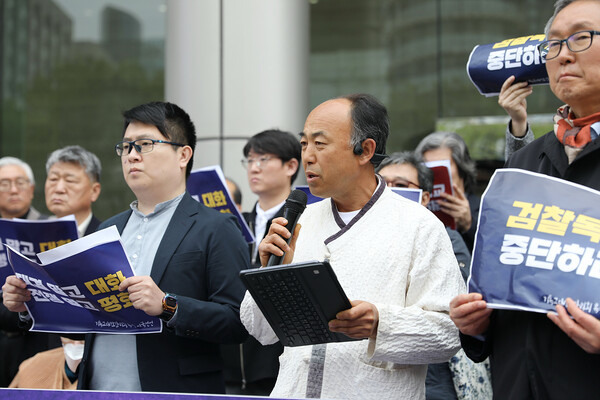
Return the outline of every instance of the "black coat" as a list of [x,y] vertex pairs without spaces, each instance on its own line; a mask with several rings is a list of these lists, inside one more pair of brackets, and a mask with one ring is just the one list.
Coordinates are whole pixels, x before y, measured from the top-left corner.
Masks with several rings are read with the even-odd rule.
[[[494,397],[500,399],[598,399],[600,386],[597,380],[600,375],[600,355],[589,355],[543,314],[521,311],[493,310],[490,326],[483,342],[461,334],[461,341],[468,356],[475,361],[481,361],[490,356]],[[569,166],[562,144],[556,138],[552,131],[513,154],[506,163],[506,167],[523,169],[560,178],[600,190],[600,138],[588,144]]]
[[[256,215],[256,203],[251,212],[242,214],[247,223],[251,231],[254,235]],[[283,216],[283,212],[284,206],[282,206],[276,213],[272,218],[267,221],[265,231],[263,235],[263,239],[267,235],[268,231],[273,219]],[[253,266],[257,267],[261,267],[260,261],[260,257],[258,253],[255,258],[251,260]],[[252,256],[254,249],[259,243],[250,244],[250,256]]]
[[[199,203],[186,193],[177,207],[167,227],[154,259],[151,271],[151,277],[163,291],[176,295],[178,301],[177,320],[174,329],[165,326],[162,333],[136,335],[137,362],[142,391],[202,393],[225,393],[222,372],[223,365],[218,343],[239,343],[248,336],[239,318],[239,308],[245,289],[238,275],[239,271],[249,267],[247,247],[235,218],[212,210]],[[88,389],[92,372],[90,360],[95,334],[87,334],[84,354],[80,367],[78,389]],[[132,212],[128,210],[104,222],[98,229],[114,225],[122,232]]]

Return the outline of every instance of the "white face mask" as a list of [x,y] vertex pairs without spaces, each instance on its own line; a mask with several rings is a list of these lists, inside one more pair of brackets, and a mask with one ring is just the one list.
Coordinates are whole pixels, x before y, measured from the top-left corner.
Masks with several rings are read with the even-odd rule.
[[84,350],[84,344],[82,343],[67,343],[63,345],[63,347],[64,353],[66,358],[75,361],[81,360],[83,356]]

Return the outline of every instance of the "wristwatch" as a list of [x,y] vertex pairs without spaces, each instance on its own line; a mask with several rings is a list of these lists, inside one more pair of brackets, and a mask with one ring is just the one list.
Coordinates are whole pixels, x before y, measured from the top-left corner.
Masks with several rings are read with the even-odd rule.
[[175,313],[177,309],[177,299],[175,295],[168,293],[166,293],[162,300],[162,306],[163,312],[159,316],[164,322],[168,322],[172,318]]

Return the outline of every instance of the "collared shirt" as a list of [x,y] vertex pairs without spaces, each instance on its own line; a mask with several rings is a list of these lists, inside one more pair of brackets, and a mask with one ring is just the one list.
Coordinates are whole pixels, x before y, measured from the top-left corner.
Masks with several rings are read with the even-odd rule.
[[79,237],[81,238],[81,237],[85,236],[85,232],[87,229],[91,221],[92,217],[92,213],[90,212],[88,216],[82,223],[77,225],[77,229]]
[[[136,335],[119,335],[97,334],[95,340],[90,360],[92,364],[93,374],[90,383],[90,390],[131,391],[141,391],[137,361]],[[133,211],[123,231],[121,238],[126,253],[136,276],[150,275],[156,252],[171,219],[184,194],[182,194],[174,199],[158,204],[152,213],[145,215],[137,209],[137,201],[132,202],[130,206]],[[116,359],[120,360],[118,365],[114,363]]]
[[255,208],[256,214],[254,232],[256,243],[252,256],[253,261],[255,259],[258,252],[258,245],[264,237],[267,222],[274,217],[277,212],[285,204],[285,200],[277,205],[265,211],[260,207],[258,201]]

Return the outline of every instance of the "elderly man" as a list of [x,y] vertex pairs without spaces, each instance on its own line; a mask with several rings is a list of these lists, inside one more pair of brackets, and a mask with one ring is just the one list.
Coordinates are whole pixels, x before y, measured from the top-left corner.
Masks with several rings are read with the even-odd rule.
[[[272,397],[313,397],[356,399],[406,398],[419,399],[425,398],[425,377],[428,363],[447,361],[458,349],[458,335],[448,316],[448,303],[451,298],[465,289],[449,239],[440,221],[426,209],[393,193],[375,173],[375,167],[384,156],[389,127],[386,108],[371,96],[360,94],[326,101],[310,112],[301,135],[302,161],[311,194],[327,199],[310,205],[303,214],[289,247],[283,239],[290,237],[284,217],[274,219],[268,234],[259,246],[262,266],[266,264],[270,254],[285,255],[284,263],[328,258],[351,302],[352,308],[342,311],[330,323],[330,330],[353,338],[366,340],[286,348],[280,359],[281,367]],[[242,304],[241,314],[244,324],[251,334],[264,344],[275,343],[277,338],[248,292]]]
[[[533,398],[538,399],[555,398],[594,399],[598,397],[597,380],[600,373],[600,321],[578,308],[574,301],[567,299],[568,314],[563,306],[557,305],[557,313],[541,314],[525,312],[488,309],[479,292],[456,296],[451,303],[451,317],[461,332],[461,341],[468,356],[477,362],[490,356],[495,397],[516,399]],[[600,40],[596,37],[600,32],[600,0],[559,0],[555,6],[555,11],[546,27],[546,41],[540,45],[541,54],[545,56],[551,91],[567,105],[560,107],[555,118],[555,131],[548,133],[517,152],[507,162],[507,167],[520,168],[560,178],[600,190],[600,128]]]
[[48,210],[58,217],[74,214],[76,219],[79,233],[82,236],[95,232],[101,221],[92,214],[92,203],[97,200],[101,190],[100,180],[101,170],[101,165],[97,156],[79,146],[68,146],[51,152],[46,163],[47,178],[45,184],[45,199]]
[[35,183],[33,173],[31,167],[23,161],[14,157],[4,157],[0,159],[0,217],[9,219],[14,218],[30,219],[34,220],[48,218],[38,212],[31,204],[34,195]]

